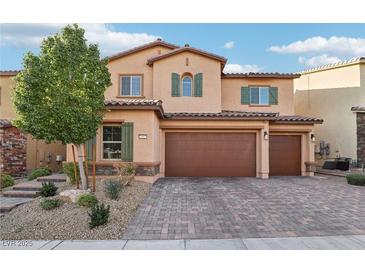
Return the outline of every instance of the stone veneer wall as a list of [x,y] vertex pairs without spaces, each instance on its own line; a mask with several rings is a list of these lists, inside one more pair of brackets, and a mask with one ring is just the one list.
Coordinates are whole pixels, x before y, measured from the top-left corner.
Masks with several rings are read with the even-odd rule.
[[358,163],[359,165],[364,164],[365,164],[365,112],[358,112],[357,115],[357,157]]
[[17,177],[26,176],[26,135],[19,130],[15,127],[6,127],[4,128],[0,128],[0,169],[1,173],[8,174]]
[[[159,166],[139,166],[137,167],[136,168],[136,175],[139,176],[152,176],[157,175],[160,171],[160,170]],[[106,176],[117,175],[117,169],[111,165],[101,165],[96,164],[96,175],[104,175]],[[91,173],[92,175],[92,169],[91,165],[90,165],[88,170],[90,175]]]

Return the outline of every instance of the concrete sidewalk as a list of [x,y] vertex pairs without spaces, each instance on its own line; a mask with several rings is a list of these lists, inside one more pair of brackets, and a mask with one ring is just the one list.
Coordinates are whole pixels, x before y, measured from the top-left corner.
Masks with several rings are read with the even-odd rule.
[[314,237],[299,237],[277,238],[258,238],[236,239],[218,239],[174,240],[106,240],[102,241],[96,240],[76,240],[72,241],[68,240],[63,241],[59,240],[51,241],[13,240],[1,240],[0,245],[0,250],[365,250],[365,235],[353,235],[349,236],[336,236]]

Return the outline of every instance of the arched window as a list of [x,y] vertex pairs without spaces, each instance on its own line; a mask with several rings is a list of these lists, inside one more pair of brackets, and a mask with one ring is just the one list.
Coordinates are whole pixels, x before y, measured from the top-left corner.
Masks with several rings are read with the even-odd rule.
[[184,76],[182,80],[182,92],[183,90],[182,95],[185,96],[192,96],[192,77],[188,75],[186,76]]

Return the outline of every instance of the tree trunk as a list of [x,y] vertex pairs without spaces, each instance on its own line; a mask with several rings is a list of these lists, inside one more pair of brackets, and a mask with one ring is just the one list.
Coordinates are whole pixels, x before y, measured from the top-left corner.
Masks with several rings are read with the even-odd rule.
[[88,189],[88,186],[86,178],[84,169],[83,160],[82,149],[80,144],[76,144],[78,145],[75,145],[77,150],[78,158],[79,169],[81,182],[81,189],[86,190]]

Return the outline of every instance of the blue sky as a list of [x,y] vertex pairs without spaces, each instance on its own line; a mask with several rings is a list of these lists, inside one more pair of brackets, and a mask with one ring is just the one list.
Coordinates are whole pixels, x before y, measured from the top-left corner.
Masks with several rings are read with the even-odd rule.
[[[163,40],[183,46],[186,42],[192,46],[221,55],[228,59],[226,70],[232,72],[262,71],[267,72],[293,72],[309,68],[365,55],[365,24],[81,24],[86,30],[86,36],[89,41],[99,43],[101,51],[104,56],[113,54],[154,40],[161,36]],[[42,38],[59,30],[63,24],[0,24],[1,39],[0,44],[0,70],[15,69],[22,69],[22,55],[28,51],[39,53],[39,45]]]

